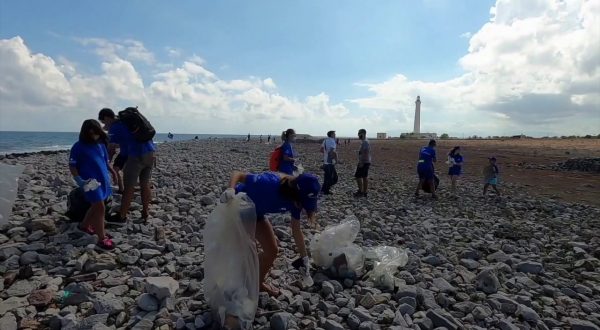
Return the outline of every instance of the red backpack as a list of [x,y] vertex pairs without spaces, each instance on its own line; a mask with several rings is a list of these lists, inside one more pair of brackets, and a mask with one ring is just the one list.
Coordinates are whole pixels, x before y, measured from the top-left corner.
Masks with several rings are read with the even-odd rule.
[[280,163],[283,157],[283,153],[282,148],[283,147],[279,146],[274,149],[270,156],[269,163],[269,170],[272,171],[278,171],[279,169]]

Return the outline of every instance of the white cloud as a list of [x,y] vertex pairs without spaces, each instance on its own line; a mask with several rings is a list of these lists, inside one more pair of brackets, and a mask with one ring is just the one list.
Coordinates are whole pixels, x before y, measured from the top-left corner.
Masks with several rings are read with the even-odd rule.
[[[99,109],[106,106],[118,109],[131,105],[139,105],[160,131],[241,133],[250,130],[254,132],[275,132],[288,127],[295,127],[300,131],[319,134],[331,128],[332,122],[352,121],[347,108],[342,104],[331,104],[329,96],[323,93],[298,100],[281,95],[273,79],[252,77],[241,79],[224,80],[206,68],[205,61],[195,54],[178,65],[164,65],[158,62],[152,67],[156,72],[145,82],[134,64],[139,61],[149,64],[155,61],[154,55],[146,50],[141,42],[130,40],[116,42],[95,38],[78,39],[80,43],[91,48],[102,60],[100,73],[94,75],[78,70],[77,65],[64,57],[58,57],[58,62],[46,55],[33,53],[19,36],[11,39],[0,40],[0,93],[2,104],[0,108],[0,129],[41,130],[57,130],[76,131],[83,119],[95,118]],[[315,118],[324,123],[320,126],[309,123]],[[31,121],[31,113],[40,120]]]
[[465,32],[463,33],[458,37],[463,38],[470,39],[472,35],[471,32]]
[[379,83],[364,85],[374,95],[351,101],[365,108],[391,110],[410,118],[407,114],[413,112],[415,96],[420,94],[423,101],[424,123],[443,129],[453,123],[478,123],[492,123],[490,130],[495,134],[526,131],[531,132],[581,133],[583,128],[595,133],[600,125],[600,0],[562,1],[533,1],[499,0],[492,9],[490,21],[470,37],[468,53],[460,59],[459,63],[465,71],[462,76],[443,82],[428,82],[408,79],[400,74],[388,80]]

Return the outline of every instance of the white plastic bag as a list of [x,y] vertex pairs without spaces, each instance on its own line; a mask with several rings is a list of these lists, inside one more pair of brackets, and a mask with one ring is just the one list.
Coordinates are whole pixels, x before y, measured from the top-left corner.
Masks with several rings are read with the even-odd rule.
[[350,216],[337,225],[332,226],[328,226],[320,233],[314,235],[311,241],[310,247],[313,260],[316,265],[324,268],[328,268],[332,265],[335,258],[343,254],[345,255],[347,260],[348,270],[357,274],[362,271],[364,264],[364,255],[360,247],[352,243],[356,238],[360,230],[360,223],[355,216]]
[[369,278],[374,281],[376,286],[392,289],[394,288],[394,274],[397,270],[398,267],[402,267],[406,265],[408,261],[408,255],[406,251],[402,249],[389,246],[379,246],[369,250],[369,259],[374,259],[376,260],[374,268],[369,274]]
[[226,321],[236,320],[242,329],[251,329],[258,305],[259,283],[259,270],[258,257],[255,242],[256,211],[254,205],[245,193],[238,193],[231,202],[219,204],[211,213],[207,220],[203,234],[205,251],[204,270],[204,284],[205,298],[213,310],[218,313],[222,327]]
[[12,212],[12,208],[17,195],[18,187],[18,179],[25,168],[21,165],[16,165],[0,164],[0,224],[4,224],[8,222],[8,218]]

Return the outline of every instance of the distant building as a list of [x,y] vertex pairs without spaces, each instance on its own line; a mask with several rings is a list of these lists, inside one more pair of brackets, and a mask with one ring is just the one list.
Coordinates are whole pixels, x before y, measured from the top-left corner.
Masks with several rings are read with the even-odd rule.
[[377,133],[377,139],[387,139],[387,133]]
[[421,133],[417,134],[413,133],[402,133],[400,136],[400,138],[412,139],[436,139],[438,138],[437,133]]

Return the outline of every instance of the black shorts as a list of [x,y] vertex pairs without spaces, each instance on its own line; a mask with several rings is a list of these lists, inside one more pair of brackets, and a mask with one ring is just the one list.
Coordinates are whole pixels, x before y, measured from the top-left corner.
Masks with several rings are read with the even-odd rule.
[[113,165],[113,167],[121,169],[123,169],[128,157],[123,155],[120,153],[119,153],[114,160]]
[[357,166],[357,169],[355,174],[355,178],[367,178],[369,173],[370,164],[368,162],[367,164],[363,164],[362,168]]

